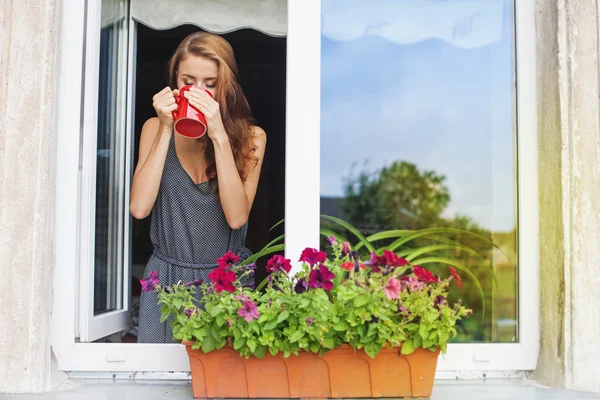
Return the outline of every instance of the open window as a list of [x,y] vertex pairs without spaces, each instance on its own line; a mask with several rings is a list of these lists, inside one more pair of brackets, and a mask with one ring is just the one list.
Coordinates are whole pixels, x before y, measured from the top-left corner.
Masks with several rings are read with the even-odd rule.
[[[187,371],[189,361],[179,345],[134,344],[135,309],[136,285],[151,249],[148,234],[149,220],[131,222],[128,211],[130,177],[136,162],[140,125],[153,113],[149,99],[166,84],[166,61],[185,34],[201,29],[222,34],[232,43],[242,75],[242,84],[259,124],[267,131],[269,145],[248,235],[248,246],[255,251],[280,232],[269,232],[270,227],[285,215],[286,255],[295,260],[305,246],[319,247],[320,213],[338,215],[368,231],[381,222],[395,228],[424,225],[426,215],[408,207],[398,212],[393,196],[379,214],[394,214],[392,219],[362,220],[361,204],[348,202],[352,180],[366,157],[378,161],[367,169],[367,184],[383,169],[401,161],[400,176],[412,162],[420,176],[432,169],[447,175],[453,198],[451,213],[441,215],[448,220],[458,212],[482,219],[481,226],[512,245],[514,260],[501,266],[501,255],[490,251],[491,266],[509,271],[497,294],[507,296],[478,328],[466,329],[465,343],[453,343],[438,365],[439,376],[451,374],[472,377],[534,368],[537,357],[538,325],[537,197],[534,0],[479,0],[397,2],[364,0],[350,3],[340,0],[165,1],[87,0],[87,15],[80,8],[70,21],[87,17],[86,26],[82,142],[68,143],[70,152],[82,152],[79,185],[67,185],[61,196],[78,196],[77,227],[58,220],[57,245],[61,254],[76,246],[78,260],[57,265],[57,276],[77,275],[79,287],[70,279],[55,281],[56,304],[71,310],[72,294],[77,292],[78,318],[61,326],[57,336],[74,337],[72,342],[63,341],[57,357],[62,371]],[[490,301],[494,304],[494,288],[490,286]]]

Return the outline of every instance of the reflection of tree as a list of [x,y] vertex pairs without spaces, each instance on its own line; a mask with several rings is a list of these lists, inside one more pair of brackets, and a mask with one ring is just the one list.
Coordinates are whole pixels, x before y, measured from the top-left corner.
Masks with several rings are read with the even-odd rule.
[[449,191],[445,183],[445,176],[436,174],[433,170],[420,172],[414,164],[402,161],[398,161],[374,173],[362,172],[356,177],[347,178],[344,183],[345,198],[342,203],[342,208],[347,220],[353,224],[367,230],[391,229],[400,227],[410,229],[420,229],[431,226],[439,221],[440,215],[446,207],[450,201]]
[[[366,234],[384,230],[401,229],[421,229],[435,227],[442,227],[466,230],[492,240],[503,248],[503,252],[499,252],[487,243],[467,234],[457,232],[444,235],[445,238],[458,242],[477,251],[481,258],[475,257],[459,250],[453,255],[473,272],[483,287],[486,299],[486,304],[490,305],[483,321],[481,306],[478,293],[473,283],[466,279],[462,290],[451,287],[451,300],[460,298],[474,310],[474,317],[460,324],[458,341],[487,341],[491,340],[510,341],[514,334],[514,330],[501,334],[492,332],[496,318],[516,318],[516,280],[515,260],[516,254],[516,231],[501,233],[493,233],[477,224],[471,217],[464,215],[457,215],[452,219],[442,218],[441,215],[450,202],[449,190],[445,183],[446,177],[433,171],[419,171],[415,164],[403,161],[397,161],[376,172],[362,172],[344,179],[344,198],[339,199],[342,212],[340,216]],[[496,290],[489,270],[490,264],[495,267],[500,282]],[[428,267],[437,273],[447,274],[447,266],[429,264]],[[440,244],[418,239],[412,245],[421,246],[429,244]],[[505,307],[496,307],[502,298],[507,302]],[[498,266],[505,269],[499,271]]]

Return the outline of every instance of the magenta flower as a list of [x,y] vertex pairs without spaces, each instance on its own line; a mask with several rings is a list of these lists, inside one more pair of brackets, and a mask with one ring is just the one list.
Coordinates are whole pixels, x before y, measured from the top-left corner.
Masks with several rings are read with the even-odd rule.
[[226,268],[231,266],[235,264],[240,261],[240,256],[235,255],[235,254],[230,250],[221,257],[216,260],[217,263],[220,268]]
[[226,271],[226,269],[219,267],[212,271],[208,276],[208,277],[212,282],[215,286],[216,293],[219,293],[225,290],[226,291],[233,293],[235,290],[233,283],[236,279],[235,273],[231,271]]
[[325,252],[317,250],[313,248],[307,248],[303,250],[303,251],[299,260],[300,262],[304,262],[309,264],[309,265],[313,266],[319,263],[325,262],[327,256]]
[[392,267],[398,267],[407,266],[410,264],[409,263],[406,259],[398,257],[395,253],[389,250],[385,250],[382,257],[380,258],[380,262],[382,262],[386,265]]
[[376,253],[377,252],[372,252],[370,255],[370,260],[365,263],[365,264],[370,266],[373,272],[378,273],[382,272],[381,271],[382,261],[383,257],[379,257]]
[[314,321],[314,319],[310,317],[309,316],[306,320],[306,323],[308,327],[310,327]]
[[390,300],[394,299],[398,299],[401,291],[401,288],[400,281],[392,277],[390,277],[384,290],[386,297]]
[[331,245],[335,244],[336,242],[336,237],[332,235],[332,236],[327,238],[328,243]]
[[192,315],[198,310],[195,308],[193,309],[186,309],[184,312],[184,313],[188,318],[192,316],[190,315]]
[[238,309],[238,314],[242,317],[248,322],[250,322],[255,319],[259,318],[260,315],[256,305],[253,301],[248,301],[244,303],[243,302],[242,308]]
[[288,274],[291,270],[292,266],[291,265],[291,261],[280,255],[274,255],[267,263],[266,267],[266,271],[270,273],[279,271]]
[[427,283],[435,283],[439,282],[438,278],[432,273],[426,269],[419,266],[414,266],[413,271],[414,269],[414,273],[419,280],[419,281]]
[[147,293],[154,290],[158,284],[159,283],[157,273],[156,271],[152,271],[149,277],[144,280],[140,280],[140,282],[142,286],[142,292]]
[[318,269],[312,270],[309,275],[309,286],[312,288],[322,288],[325,290],[330,290],[333,288],[333,284],[332,280],[335,276],[327,267],[321,264]]

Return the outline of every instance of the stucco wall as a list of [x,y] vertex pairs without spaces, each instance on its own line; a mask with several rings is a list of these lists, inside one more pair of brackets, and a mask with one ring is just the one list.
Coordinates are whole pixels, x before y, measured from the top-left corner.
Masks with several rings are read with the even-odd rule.
[[599,4],[597,0],[538,0],[537,29],[538,92],[541,234],[541,347],[539,361],[534,377],[544,384],[579,390],[600,392],[600,308],[597,304],[600,300],[600,150],[599,101],[598,22]]
[[49,328],[51,296],[51,279],[54,260],[54,248],[56,111],[55,107],[56,91],[59,0],[4,0],[0,8],[0,258],[2,289],[0,293],[0,392],[42,391],[49,388],[52,360],[49,342]]

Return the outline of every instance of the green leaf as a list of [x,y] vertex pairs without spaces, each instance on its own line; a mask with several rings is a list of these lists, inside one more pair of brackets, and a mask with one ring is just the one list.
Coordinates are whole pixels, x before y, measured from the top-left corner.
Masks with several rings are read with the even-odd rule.
[[401,354],[406,355],[411,354],[413,351],[414,353],[415,348],[413,345],[412,340],[405,340],[407,341],[403,342],[401,349]]
[[161,315],[160,322],[162,323],[166,321],[170,315],[171,314],[169,309],[166,306],[165,309],[162,310]]
[[319,351],[321,347],[319,343],[317,342],[312,342],[310,345],[310,349],[313,353],[317,353]]
[[216,323],[218,327],[222,327],[225,323],[226,322],[225,318],[221,315],[218,315],[216,319]]
[[209,331],[207,328],[203,328],[201,329],[197,329],[192,331],[192,335],[197,339],[199,340],[203,340],[205,337],[209,336]]
[[367,343],[372,342],[375,338],[376,340],[376,336],[372,335],[374,336],[367,336],[363,337],[360,339],[360,343]]
[[284,243],[278,245],[270,246],[270,247],[262,249],[261,252],[254,254],[244,261],[243,265],[246,265],[250,263],[254,262],[260,258],[257,256],[263,257],[271,254],[280,252],[284,251],[285,247]]
[[[376,241],[387,239],[396,238],[402,237],[411,232],[411,230],[386,230],[388,231],[379,232],[371,235],[366,238],[368,242],[372,243]],[[362,242],[356,245],[354,249],[358,250],[364,246]]]
[[332,338],[325,338],[323,347],[324,347],[327,349],[334,349],[335,345],[335,340]]
[[348,323],[345,321],[342,320],[333,325],[334,330],[340,332],[346,331],[349,327]]
[[338,233],[331,230],[325,228],[321,228],[320,230],[320,234],[325,237],[335,237],[338,241],[345,242],[349,242],[345,237]]
[[275,329],[278,323],[276,320],[271,320],[266,324],[264,325],[264,329],[267,330],[271,330]]
[[254,262],[259,259],[264,255],[270,254],[271,253],[269,251],[273,248],[275,244],[280,242],[284,239],[284,235],[280,235],[268,243],[258,252],[244,260],[240,265],[242,266]]
[[242,337],[239,337],[234,341],[233,346],[235,350],[239,350],[246,342],[246,338]]
[[260,345],[258,345],[253,353],[257,358],[263,358],[266,354],[267,349],[266,346]]
[[366,295],[363,295],[355,297],[353,301],[354,307],[358,308],[367,304],[369,299],[368,298]]
[[301,308],[305,308],[310,305],[310,299],[305,297],[302,297],[300,300],[299,306],[297,307]]
[[372,342],[367,344],[366,344],[364,348],[366,353],[372,358],[376,358],[374,357],[380,352],[381,348],[381,346],[374,342]]
[[301,338],[304,336],[304,332],[300,331],[296,331],[289,339],[291,343],[295,343],[296,342]]
[[469,247],[457,243],[452,245],[448,244],[443,244],[431,245],[409,250],[405,259],[410,262],[412,260],[417,257],[427,253],[443,250],[462,250],[481,259],[483,259],[481,255],[476,251]]
[[252,352],[253,354],[256,349],[257,345],[256,346],[256,341],[253,339],[249,339],[246,344],[251,352]]
[[289,311],[285,310],[279,314],[279,315],[277,319],[277,323],[280,323],[284,321],[288,318],[290,314]]
[[211,328],[211,333],[213,337],[215,340],[219,340],[221,338],[221,334],[220,336],[219,331],[216,325],[212,325]]
[[[422,339],[427,339],[429,331],[429,327],[424,324],[421,324],[419,329],[419,333]],[[428,346],[423,346],[426,347]]]
[[203,340],[201,348],[204,353],[208,353],[216,348],[216,342],[214,338],[210,335],[208,335]]
[[341,219],[334,217],[322,214],[321,217],[322,218],[337,224],[343,227],[349,231],[357,237],[363,244],[367,248],[369,252],[373,252],[375,249],[373,246],[366,238],[358,229],[347,222]]

